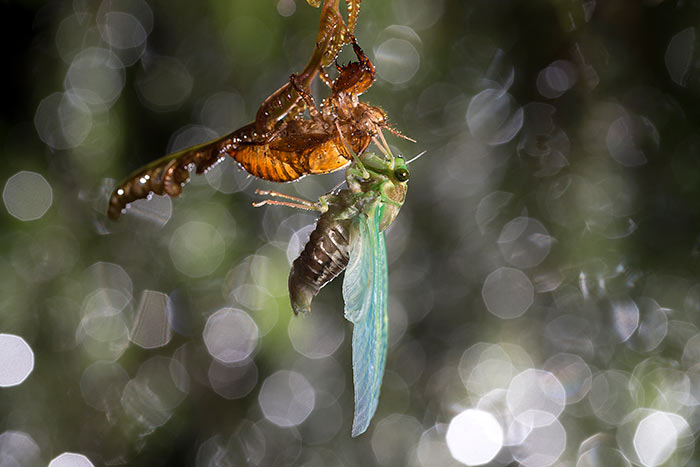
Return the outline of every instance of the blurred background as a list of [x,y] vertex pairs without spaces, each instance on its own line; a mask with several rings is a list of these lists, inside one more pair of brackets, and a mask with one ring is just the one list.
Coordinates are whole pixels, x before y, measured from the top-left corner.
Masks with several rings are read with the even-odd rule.
[[[321,290],[309,317],[292,317],[286,286],[290,266],[313,228],[315,215],[280,207],[252,208],[255,188],[274,189],[315,200],[340,181],[343,173],[309,177],[283,187],[248,177],[229,160],[191,181],[180,198],[138,201],[118,223],[106,219],[107,196],[118,180],[156,157],[232,131],[253,119],[260,102],[306,64],[314,43],[320,12],[302,0],[205,0],[194,2],[156,0],[28,1],[0,2],[4,87],[0,129],[0,227],[0,466],[177,466],[485,466],[700,466],[695,447],[700,420],[700,0],[471,0],[363,0],[356,37],[377,67],[377,81],[362,99],[386,109],[393,125],[418,141],[417,145],[387,135],[395,150],[408,156],[427,150],[413,165],[407,202],[387,235],[390,289],[390,347],[379,408],[367,433],[352,440],[351,326],[343,318],[340,279]],[[339,62],[354,58],[346,49]],[[328,92],[315,84],[319,99]]]

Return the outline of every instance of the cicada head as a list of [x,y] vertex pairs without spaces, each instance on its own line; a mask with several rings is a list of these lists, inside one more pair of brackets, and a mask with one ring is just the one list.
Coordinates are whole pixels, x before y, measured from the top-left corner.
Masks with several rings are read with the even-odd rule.
[[394,157],[390,168],[387,174],[388,182],[383,184],[382,193],[385,198],[384,209],[381,218],[379,228],[383,231],[394,221],[398,214],[400,209],[404,202],[407,194],[407,183],[410,177],[410,173],[406,165],[405,160],[401,157]]
[[382,201],[383,209],[380,224],[380,230],[385,230],[395,219],[405,199],[407,191],[407,183],[410,175],[404,159],[389,154],[385,157],[372,153],[367,152],[360,155],[360,160],[369,174],[369,178],[363,182],[364,192],[374,191]]
[[400,156],[394,158],[393,177],[396,183],[407,183],[410,177],[410,173],[407,166],[406,162],[404,158]]

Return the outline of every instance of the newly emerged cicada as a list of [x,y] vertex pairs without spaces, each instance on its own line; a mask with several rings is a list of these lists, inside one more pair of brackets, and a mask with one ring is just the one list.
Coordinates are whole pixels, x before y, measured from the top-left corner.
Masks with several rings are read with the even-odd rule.
[[386,147],[384,157],[370,152],[363,153],[347,168],[345,179],[348,188],[324,196],[315,203],[275,192],[257,190],[259,194],[285,199],[267,199],[254,205],[282,205],[321,212],[316,226],[299,257],[293,263],[288,282],[291,305],[295,313],[309,313],[313,298],[323,286],[345,271],[342,290],[345,306],[345,317],[353,323],[352,351],[355,410],[352,435],[357,436],[366,431],[377,407],[386,359],[388,340],[387,336],[388,324],[388,274],[384,232],[395,220],[406,197],[409,174],[406,161],[401,157],[394,157]]

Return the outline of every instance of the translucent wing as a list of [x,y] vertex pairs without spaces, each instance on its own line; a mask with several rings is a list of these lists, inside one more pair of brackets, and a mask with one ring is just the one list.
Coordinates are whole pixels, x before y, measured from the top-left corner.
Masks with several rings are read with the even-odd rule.
[[379,231],[379,223],[383,206],[376,202],[366,215],[361,214],[354,222],[349,262],[343,284],[343,295],[345,303],[345,317],[354,324],[352,344],[353,350],[353,371],[355,399],[355,411],[352,432],[353,438],[366,431],[377,407],[387,353],[387,286],[388,282],[384,233]]

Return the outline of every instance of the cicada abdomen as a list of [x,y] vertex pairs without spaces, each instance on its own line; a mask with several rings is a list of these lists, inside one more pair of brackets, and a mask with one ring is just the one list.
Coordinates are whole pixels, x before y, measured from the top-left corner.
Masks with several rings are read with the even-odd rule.
[[330,197],[329,204],[329,209],[320,216],[316,226],[299,257],[293,263],[289,277],[289,284],[290,301],[295,314],[309,312],[312,300],[322,287],[339,275],[347,266],[349,260],[350,246],[350,232],[353,215],[348,216],[346,211],[355,209],[347,202],[350,194],[349,190],[343,190],[339,193]]

